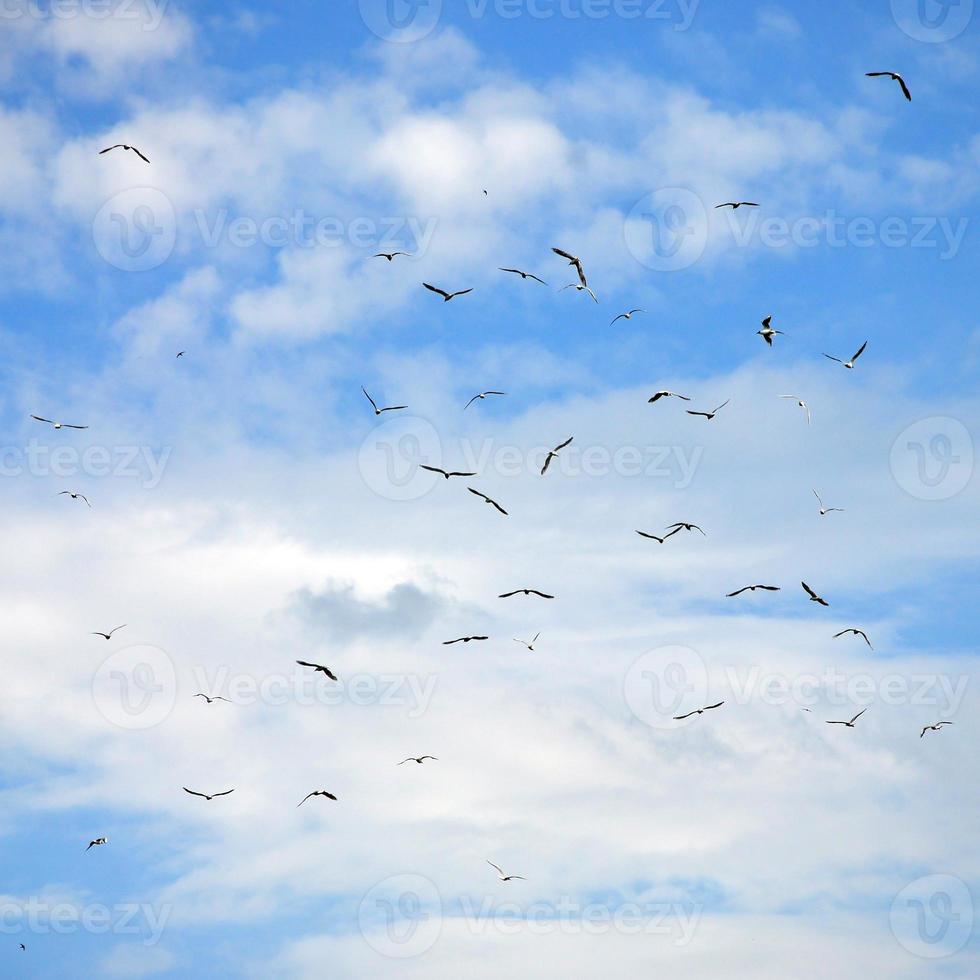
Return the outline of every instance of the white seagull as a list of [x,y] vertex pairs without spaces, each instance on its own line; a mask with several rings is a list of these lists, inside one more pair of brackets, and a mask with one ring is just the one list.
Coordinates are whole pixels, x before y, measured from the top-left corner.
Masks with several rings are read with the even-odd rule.
[[780,395],[781,398],[795,401],[799,408],[803,409],[806,415],[807,423],[811,424],[811,413],[808,405],[801,397],[794,395]]
[[499,880],[505,882],[515,880],[527,880],[523,876],[511,875],[505,875],[501,868],[489,860],[486,862],[497,871]]

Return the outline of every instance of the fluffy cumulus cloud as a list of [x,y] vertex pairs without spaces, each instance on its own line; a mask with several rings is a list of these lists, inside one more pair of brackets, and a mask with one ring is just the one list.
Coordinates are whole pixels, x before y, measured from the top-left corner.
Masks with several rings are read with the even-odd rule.
[[[898,345],[881,334],[853,372],[820,355],[850,356],[864,332],[857,311],[802,315],[771,352],[749,330],[736,358],[681,359],[681,343],[729,352],[730,336],[702,321],[689,338],[671,332],[673,289],[700,296],[722,272],[749,267],[762,247],[733,246],[733,217],[713,206],[761,185],[779,215],[802,216],[832,187],[848,202],[873,184],[875,210],[935,186],[967,197],[972,151],[894,157],[879,146],[877,125],[851,104],[735,109],[687,85],[609,65],[605,84],[637,94],[628,111],[599,90],[595,65],[541,81],[492,65],[451,30],[413,48],[392,47],[356,68],[292,86],[276,81],[242,99],[144,100],[117,118],[67,133],[54,111],[8,107],[0,116],[10,162],[0,208],[24,235],[25,256],[56,250],[59,284],[97,284],[97,359],[72,331],[59,358],[12,372],[3,396],[8,520],[0,583],[4,597],[4,834],[26,841],[33,820],[88,840],[107,833],[112,881],[19,871],[2,906],[22,907],[31,893],[89,906],[100,887],[145,904],[167,923],[150,944],[116,930],[93,960],[100,977],[190,976],[203,949],[230,975],[292,978],[349,977],[631,976],[671,971],[693,977],[971,977],[980,963],[962,934],[972,907],[961,891],[980,879],[969,814],[980,802],[970,771],[977,730],[976,654],[944,618],[976,556],[976,394],[924,390]],[[175,10],[137,42],[122,26],[32,24],[29,43],[66,59],[78,52],[105,79],[133,63],[190,56],[196,29]],[[86,272],[66,246],[102,252],[115,224],[95,218],[117,194],[137,190],[118,214],[172,221],[173,245],[154,268]],[[700,260],[674,281],[629,236],[664,187],[693,194]],[[657,351],[613,327],[608,293],[644,296],[643,330],[658,330]],[[603,305],[566,291],[554,244],[582,253]],[[758,35],[791,40],[802,30],[792,16],[764,6]],[[933,944],[915,926],[939,892],[946,930]],[[446,305],[420,290],[422,279],[479,292]],[[137,133],[152,161],[95,152]],[[52,430],[25,416],[34,411],[90,425],[83,431]],[[550,287],[500,277],[509,263],[543,273]],[[374,416],[360,385],[382,405],[409,404],[409,411]],[[606,334],[569,340],[589,315]],[[477,391],[501,385],[508,393],[462,408]],[[704,528],[651,541],[677,520]],[[475,474],[449,481],[418,464]],[[379,249],[413,253],[392,263],[371,258]],[[680,723],[674,718],[718,701],[724,706]],[[542,477],[547,451],[574,437]],[[730,401],[712,422],[688,415]],[[470,487],[501,503],[507,518],[467,491]],[[527,880],[499,881],[488,860]],[[727,595],[764,582],[780,592]],[[868,709],[854,728],[826,725]],[[662,387],[690,397],[647,402]],[[207,802],[182,790],[235,793]],[[844,511],[820,515],[814,493]],[[126,623],[110,643],[91,633]],[[556,598],[500,595],[530,587]],[[296,661],[328,665],[335,682]],[[803,580],[831,603],[809,603]]]

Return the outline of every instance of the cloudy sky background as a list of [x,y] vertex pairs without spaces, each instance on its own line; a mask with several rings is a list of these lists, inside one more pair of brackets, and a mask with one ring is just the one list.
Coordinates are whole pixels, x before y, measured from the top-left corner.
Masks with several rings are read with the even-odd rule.
[[[206,3],[26,6],[10,0],[0,24],[0,309],[5,526],[0,919],[3,976],[192,977],[586,977],[678,972],[690,977],[975,977],[980,964],[972,917],[980,880],[973,815],[977,812],[977,390],[978,46],[973,4],[904,3],[740,4],[582,0],[405,5],[368,2],[279,3],[274,11]],[[561,287],[575,279],[550,246],[580,254],[600,302]],[[706,529],[659,544],[636,537],[683,519]],[[419,461],[480,474],[449,483],[418,470]],[[770,351],[754,333],[768,313],[786,333]],[[409,411],[377,421],[359,389]],[[329,663],[341,683],[317,683],[295,660]],[[904,72],[914,103],[889,80],[863,77],[877,68]],[[572,435],[576,440],[542,479],[543,452]],[[496,596],[527,585],[557,595],[555,602]],[[421,281],[475,292],[443,305]],[[671,717],[721,699],[725,708],[681,725]],[[726,592],[759,581],[784,591],[725,599]],[[29,414],[90,425],[80,432],[41,427]],[[691,395],[694,405],[646,399],[663,387]],[[152,164],[99,149],[133,142]],[[848,357],[870,341],[854,373],[821,356]],[[717,202],[759,200],[759,211],[715,211]],[[506,519],[465,491],[469,485],[502,502]],[[829,610],[806,602],[801,578],[831,601]],[[498,266],[526,268],[549,286],[503,275]],[[811,488],[845,511],[820,518]],[[486,859],[529,880],[499,884]],[[180,787],[236,793],[208,804]],[[732,401],[712,423],[685,415]],[[476,632],[490,642],[446,647],[442,641]],[[956,725],[920,740],[921,727],[943,719]],[[864,627],[875,648],[834,632]],[[869,707],[855,729],[826,726]],[[390,264],[371,256],[380,249],[413,253]],[[296,807],[315,788],[340,796]],[[508,396],[462,407],[486,388]],[[90,633],[128,624],[109,644]],[[423,753],[438,763],[396,766]]]

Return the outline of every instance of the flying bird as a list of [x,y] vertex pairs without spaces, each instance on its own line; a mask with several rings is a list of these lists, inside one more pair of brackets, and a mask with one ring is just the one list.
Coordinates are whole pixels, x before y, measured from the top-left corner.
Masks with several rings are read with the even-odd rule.
[[85,502],[90,509],[92,505],[86,496],[78,492],[68,491],[67,490],[59,493],[58,495],[69,495],[74,500],[80,500]]
[[186,351],[181,351],[176,354],[176,358],[174,359],[178,359],[182,357],[186,354]]
[[363,386],[362,387],[362,391],[374,409],[376,416],[379,416],[386,412],[403,410],[407,409],[407,406],[397,406],[387,407],[379,409],[376,403]]
[[867,635],[863,630],[855,628],[848,628],[834,635],[835,639],[847,634],[851,634],[862,637],[870,649],[874,649]]
[[681,716],[675,716],[673,720],[685,720],[696,715],[702,715],[707,711],[716,709],[724,705],[725,701],[710,705]]
[[524,877],[516,875],[505,875],[501,868],[488,860],[487,863],[497,871],[499,880],[505,882],[515,880],[527,880]]
[[480,400],[484,400],[489,396],[504,396],[508,393],[500,391],[486,391],[476,395],[464,406],[464,410],[468,409],[468,407],[476,401]]
[[95,846],[102,846],[108,843],[108,837],[101,837],[91,841],[86,849],[86,853],[90,849]]
[[131,151],[133,152],[148,164],[150,163],[149,159],[138,149],[136,147],[125,144],[116,144],[100,151],[99,152],[99,156],[121,147],[125,151]]
[[451,293],[449,293],[437,287],[431,285],[427,283],[423,283],[423,286],[427,289],[443,297],[444,302],[448,302],[457,297],[471,293],[474,290],[471,288]]
[[773,338],[777,335],[785,335],[782,331],[774,329],[771,324],[772,322],[772,315],[768,315],[762,322],[762,329],[756,333],[764,339],[768,346],[773,347]]
[[729,207],[736,210],[743,206],[757,207],[759,206],[756,202],[740,201],[738,202],[727,202],[715,206],[715,209],[719,209]]
[[113,634],[127,625],[123,624],[114,628],[107,633],[96,631],[91,634],[100,636],[107,640],[110,640]]
[[414,762],[421,765],[427,760],[438,761],[438,758],[429,755],[425,755],[420,757],[410,757],[397,764],[402,765],[408,762]]
[[780,591],[782,588],[773,586],[757,584],[742,588],[726,595],[726,597],[730,598],[739,596],[746,592],[753,592],[759,590],[773,592]]
[[449,641],[444,641],[442,645],[453,645],[459,643],[463,643],[467,644],[474,641],[485,641],[490,638],[487,636],[469,636],[467,637],[463,637]]
[[947,721],[941,721],[934,725],[926,726],[921,730],[920,739],[929,731],[940,731],[945,726],[954,724],[953,722]]
[[730,399],[711,412],[704,412],[687,410],[687,414],[694,416],[699,416],[704,417],[709,421],[714,419],[718,412],[719,412],[730,403]]
[[865,708],[857,714],[849,721],[827,721],[826,724],[837,725],[842,725],[846,727],[853,728],[855,727],[855,722],[869,709]]
[[541,472],[542,477],[546,473],[553,459],[557,459],[559,452],[572,443],[574,437],[571,437],[564,442],[556,447],[548,453],[545,459]]
[[826,601],[810,588],[805,582],[800,582],[803,588],[809,596],[811,601],[826,607],[829,607],[829,603]]
[[333,801],[337,801],[337,797],[333,794],[326,791],[314,791],[306,796],[297,807],[301,806],[310,799],[316,797],[322,797],[327,798]]
[[508,512],[498,503],[481,492],[472,488],[467,488],[469,492],[477,496],[486,502],[487,504],[492,506],[504,516],[508,516]]
[[438,467],[420,464],[421,469],[441,475],[447,480],[453,477],[470,477],[478,475],[473,472],[468,472],[446,471]]
[[40,422],[50,424],[57,430],[64,428],[79,430],[84,430],[90,427],[86,425],[76,425],[64,423],[33,415],[29,417]]
[[537,633],[530,642],[515,638],[514,641],[519,643],[525,646],[530,652],[534,652],[534,645],[538,639],[541,633]]
[[375,254],[373,257],[382,257],[386,259],[391,263],[396,256],[408,256],[409,253],[397,251],[392,253],[384,253],[384,252]]
[[233,703],[227,698],[220,696],[214,696],[210,697],[202,693],[194,694],[194,698],[204,698],[209,705],[217,701],[223,701],[229,703]]
[[532,279],[544,285],[548,285],[545,281],[534,275],[515,268],[500,268],[499,271],[519,275],[523,280]]
[[552,251],[556,254],[568,260],[568,264],[575,267],[579,278],[580,283],[583,288],[588,288],[588,283],[581,260],[569,253],[559,248],[553,248]]
[[655,403],[663,398],[673,397],[678,398],[684,401],[690,402],[691,398],[667,390],[663,390],[655,393],[648,401],[648,404]]
[[667,539],[677,533],[679,529],[670,532],[662,537],[649,533],[637,530],[636,533],[643,538],[657,541],[659,544],[663,544]]
[[677,533],[683,530],[688,532],[699,531],[704,537],[706,535],[702,528],[696,525],[684,522],[679,522],[669,526],[667,530]]
[[841,359],[828,354],[824,353],[825,357],[843,365],[843,367],[849,370],[854,369],[856,362],[865,350],[869,342],[865,341],[858,351],[853,356],[850,360],[846,362]]
[[898,73],[890,71],[880,71],[876,72],[867,72],[865,77],[887,77],[898,82],[907,100],[911,103],[912,99],[910,91],[903,77]]
[[809,407],[805,401],[798,396],[792,395],[781,395],[780,397],[782,398],[796,401],[798,407],[805,411],[808,425],[811,423],[811,413]]
[[567,290],[569,288],[575,288],[578,292],[586,291],[591,296],[595,303],[599,302],[595,292],[588,286],[572,283],[561,288],[559,292]]
[[530,596],[534,595],[544,599],[555,599],[554,595],[547,594],[534,589],[519,589],[511,592],[499,595],[498,598],[508,598],[520,595]]
[[647,311],[640,309],[634,309],[626,313],[621,314],[615,318],[611,321],[610,326],[614,325],[619,319],[631,320],[634,314]]
[[825,516],[829,513],[834,512],[844,512],[843,508],[828,508],[823,505],[822,500],[818,492],[814,488],[812,491],[817,500],[818,500],[820,516]]
[[326,666],[300,661],[296,661],[298,665],[313,669],[315,672],[322,673],[327,676],[330,680],[334,681],[338,680],[337,676]]
[[204,793],[193,791],[183,786],[184,791],[190,795],[191,795],[206,799],[208,801],[212,801],[213,799],[229,795],[236,790],[233,789],[209,795]]

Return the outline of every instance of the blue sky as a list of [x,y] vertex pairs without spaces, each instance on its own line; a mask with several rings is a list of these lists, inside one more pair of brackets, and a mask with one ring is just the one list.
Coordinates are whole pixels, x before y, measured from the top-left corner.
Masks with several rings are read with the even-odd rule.
[[[978,234],[978,22],[972,0],[723,4],[707,0],[284,1],[271,10],[206,3],[9,3],[0,22],[2,455],[8,534],[2,567],[5,623],[0,918],[4,977],[323,976],[492,977],[539,965],[542,978],[674,970],[696,978],[809,976],[975,977],[980,946],[971,929],[980,878],[973,836],[977,645]],[[551,247],[580,255],[599,302],[566,287],[576,276]],[[657,544],[635,537],[682,519],[706,528]],[[315,686],[296,659],[331,664],[341,681]],[[417,468],[426,462],[479,475],[450,483]],[[558,595],[555,601],[496,598],[525,585]],[[543,453],[572,435],[575,441],[542,479]],[[770,350],[755,333],[768,313],[783,332]],[[756,581],[782,590],[728,600],[728,592]],[[465,492],[470,485],[506,505],[506,520]],[[445,305],[420,284],[474,291]],[[295,804],[312,789],[333,789],[341,802]],[[868,70],[901,71],[914,101],[889,79],[864,77]],[[376,420],[360,387],[382,404],[410,406]],[[832,602],[828,610],[806,602],[802,579]],[[448,638],[488,633],[489,643],[444,647]],[[181,787],[236,793],[207,804]],[[685,414],[732,401],[711,423]],[[487,859],[529,880],[499,883]],[[501,273],[499,266],[526,268],[547,286]],[[868,341],[853,372],[822,356],[848,358]],[[725,709],[676,724],[710,699]],[[813,490],[844,512],[819,516]],[[835,632],[862,626],[875,648]],[[856,729],[827,727],[866,707]],[[53,430],[31,414],[89,427]],[[694,399],[646,401],[662,388]],[[127,624],[109,643],[91,633]],[[507,394],[462,407],[488,388]]]

